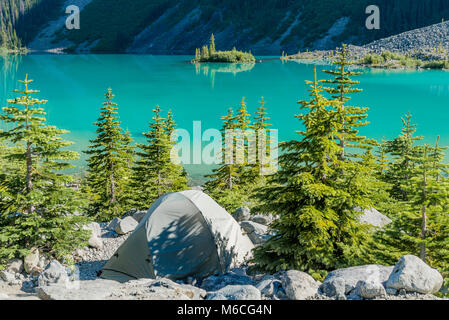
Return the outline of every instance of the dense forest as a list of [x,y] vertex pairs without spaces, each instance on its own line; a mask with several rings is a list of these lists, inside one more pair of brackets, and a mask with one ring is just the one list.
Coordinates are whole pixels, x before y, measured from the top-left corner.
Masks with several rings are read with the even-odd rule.
[[[151,50],[146,47],[150,42],[152,50],[159,50],[167,52],[191,53],[206,42],[212,32],[216,35],[217,45],[226,50],[230,50],[234,46],[258,54],[256,48],[261,52],[276,43],[276,50],[286,50],[289,54],[301,49],[313,49],[318,45],[317,41],[326,37],[330,28],[342,17],[349,17],[346,27],[327,44],[333,48],[341,42],[357,44],[362,44],[394,34],[440,22],[449,18],[449,0],[378,0],[374,1],[326,0],[317,1],[307,0],[248,0],[244,1],[232,0],[178,0],[135,0],[131,2],[124,0],[92,0],[82,11],[82,27],[78,30],[65,30],[62,25],[55,35],[55,41],[66,39],[73,43],[72,49],[76,49],[82,44],[93,44],[92,51],[107,51],[111,52]],[[62,7],[63,0],[4,0],[0,9],[2,28],[2,43],[17,46],[21,43],[28,44],[48,22],[66,14]],[[378,5],[381,13],[380,30],[369,30],[365,29],[366,7],[373,4]],[[137,35],[142,36],[135,42]]]
[[56,17],[61,7],[62,1],[60,0],[2,0],[0,3],[0,47],[9,50],[15,50],[19,49],[36,35],[44,24],[50,19]]

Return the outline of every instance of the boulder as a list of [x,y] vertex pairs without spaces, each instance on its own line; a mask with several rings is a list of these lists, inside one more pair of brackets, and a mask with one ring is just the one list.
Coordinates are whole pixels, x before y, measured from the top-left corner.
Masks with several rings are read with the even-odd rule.
[[83,281],[79,281],[79,287],[75,290],[68,290],[66,285],[60,284],[53,284],[37,288],[38,297],[43,300],[104,300],[110,297],[113,290],[119,288],[121,284],[113,280],[97,279],[98,280]]
[[21,259],[14,259],[7,265],[6,269],[7,271],[15,274],[16,273],[22,273],[24,269],[23,262],[23,260]]
[[135,230],[135,229],[138,225],[137,221],[133,218],[129,216],[127,217],[126,217],[122,220],[116,225],[115,230],[118,234],[123,235],[131,232]]
[[334,297],[338,300],[345,300],[346,298],[345,294],[346,290],[346,284],[344,278],[338,277],[337,278],[333,278],[328,281],[323,282],[323,283],[320,288],[320,289],[323,293],[329,297]]
[[255,287],[251,285],[229,285],[217,291],[213,292],[209,292],[206,299],[209,300],[261,300],[261,292]]
[[24,262],[24,268],[27,273],[30,274],[36,273],[37,267],[38,269],[39,261],[40,257],[38,248],[33,248],[29,254],[25,257]]
[[88,243],[89,246],[96,249],[101,250],[103,249],[103,243],[102,239],[94,235],[92,235],[89,240]]
[[387,281],[393,269],[393,266],[371,265],[364,265],[360,266],[338,269],[333,271],[328,274],[323,282],[322,289],[326,287],[328,282],[332,281],[337,278],[342,278],[345,283],[345,294],[347,295],[355,288],[358,281],[363,280],[365,281],[370,280],[375,280],[383,284]]
[[39,262],[38,267],[43,269],[47,266],[50,261],[49,260],[46,256],[42,255],[39,259]]
[[14,283],[16,279],[15,274],[7,270],[4,270],[0,271],[0,278],[4,281],[9,284],[14,284]]
[[252,221],[259,224],[266,226],[269,226],[271,223],[273,219],[271,215],[255,215],[250,218],[250,221]]
[[45,269],[40,275],[38,279],[38,286],[41,287],[47,286],[53,284],[59,284],[66,285],[69,280],[65,267],[60,264],[57,260],[54,260],[49,263]]
[[268,227],[264,225],[251,221],[244,221],[240,223],[240,225],[243,230],[248,236],[253,243],[253,244],[258,245],[256,244],[261,244],[270,238],[270,236],[268,233]]
[[263,278],[257,283],[256,288],[260,291],[263,296],[269,299],[274,300],[282,300],[287,298],[285,291],[282,286],[282,281],[276,277],[274,276],[266,276]]
[[121,283],[111,280],[101,279],[86,281],[79,281],[76,290],[68,290],[67,287],[61,284],[52,284],[48,286],[38,288],[38,297],[44,300],[202,300],[206,295],[206,291],[190,285],[184,285],[178,284],[168,279],[163,278],[161,279],[140,279]]
[[232,215],[237,222],[246,221],[250,219],[250,210],[248,207],[244,206],[239,208],[232,214]]
[[89,224],[84,226],[83,228],[86,230],[91,230],[93,235],[97,237],[100,237],[101,235],[101,228],[100,224],[96,222],[93,222]]
[[140,221],[144,218],[147,213],[147,211],[135,211],[137,212],[133,213],[132,217],[139,223],[140,223]]
[[0,300],[8,300],[9,298],[9,296],[8,295],[4,293],[0,293]]
[[354,210],[360,212],[364,212],[356,219],[361,223],[365,223],[380,228],[384,228],[384,227],[392,222],[392,220],[386,216],[382,214],[374,208],[371,207],[371,208],[363,210],[362,209],[357,207],[358,208],[354,208]]
[[294,270],[290,270],[283,273],[282,278],[282,286],[284,289],[288,298],[291,300],[305,300],[312,297],[317,294],[321,283],[315,280],[308,274],[300,271]]
[[246,274],[233,271],[227,273],[219,275],[213,275],[206,278],[202,281],[201,288],[207,291],[216,291],[226,286],[231,285],[253,285],[254,281],[248,276]]
[[415,292],[423,294],[432,294],[439,291],[443,284],[443,278],[439,272],[429,266],[418,257],[411,255],[406,255],[401,258],[395,266],[386,284],[386,287],[398,290],[404,289],[409,292]]
[[356,294],[361,297],[367,299],[371,299],[380,297],[382,298],[386,297],[386,291],[383,285],[378,281],[369,281],[361,280],[357,282],[355,290],[355,294]]
[[106,228],[109,230],[114,231],[121,220],[120,218],[115,218],[110,222],[109,223]]

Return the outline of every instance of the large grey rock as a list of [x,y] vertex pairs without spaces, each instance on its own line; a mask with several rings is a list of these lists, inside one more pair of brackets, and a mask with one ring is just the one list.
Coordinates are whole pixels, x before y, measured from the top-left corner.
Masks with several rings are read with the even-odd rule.
[[23,272],[24,268],[24,264],[22,259],[14,259],[10,261],[9,261],[4,270],[5,270],[14,274]]
[[257,283],[256,288],[260,291],[263,296],[269,299],[274,300],[282,300],[287,298],[285,291],[282,286],[282,281],[276,277],[274,276],[266,276],[263,278]]
[[207,291],[216,291],[226,286],[231,285],[253,285],[254,281],[250,277],[243,273],[240,273],[233,271],[227,273],[219,275],[213,275],[206,278],[202,281],[201,288]]
[[6,268],[7,271],[15,274],[16,273],[22,273],[24,269],[23,259],[15,259],[10,262],[9,263]]
[[229,285],[217,291],[213,292],[209,292],[206,299],[209,300],[262,300],[261,293],[256,287],[250,285]]
[[317,294],[321,283],[315,280],[309,275],[303,272],[295,270],[290,270],[283,273],[282,278],[282,286],[284,289],[288,298],[291,300],[305,300],[312,297]]
[[111,221],[110,221],[106,228],[109,230],[114,231],[121,220],[120,218],[115,218]]
[[341,300],[345,300],[346,298],[345,294],[346,290],[346,283],[343,277],[336,277],[324,282],[323,283],[320,288],[323,293],[329,297],[336,297],[336,299]]
[[359,216],[357,220],[362,223],[370,224],[371,225],[380,228],[384,228],[384,227],[392,222],[392,220],[386,216],[382,214],[374,208],[371,207],[371,208],[363,210],[360,208],[354,208],[354,210],[359,212],[363,212],[363,214]]
[[118,289],[121,285],[120,283],[115,281],[102,279],[96,279],[98,280],[82,281],[77,282],[77,286],[74,288],[69,290],[66,285],[58,284],[54,284],[47,286],[37,288],[38,297],[43,300],[104,300],[109,298],[114,289]]
[[383,283],[387,281],[394,267],[393,266],[371,265],[363,265],[354,267],[339,269],[333,271],[328,274],[323,282],[322,290],[327,286],[327,282],[331,281],[337,278],[342,278],[345,283],[345,295],[349,294],[356,286],[357,282],[361,280],[367,281],[368,280],[375,280],[383,284]]
[[356,285],[355,291],[356,292],[354,293],[363,298],[370,299],[381,297],[386,297],[386,291],[383,285],[378,281],[368,281],[360,280]]
[[93,222],[89,224],[84,226],[83,228],[87,230],[91,230],[93,235],[97,236],[97,237],[101,236],[101,228],[100,224],[96,222]]
[[136,221],[140,223],[140,221],[144,218],[147,213],[147,211],[136,211],[132,216]]
[[7,270],[4,270],[0,271],[0,278],[4,281],[9,284],[13,284],[14,283],[16,279],[15,274]]
[[264,225],[251,221],[244,221],[240,223],[240,225],[243,230],[248,236],[252,242],[256,245],[261,244],[268,240],[271,236],[268,232],[268,227]]
[[135,230],[135,229],[138,225],[138,222],[133,218],[129,216],[127,217],[126,217],[117,224],[115,228],[115,231],[119,234],[123,235],[131,232]]
[[251,216],[250,220],[254,222],[262,225],[269,226],[271,223],[273,219],[274,218],[270,215],[254,215],[256,216]]
[[24,258],[24,268],[27,273],[30,274],[34,273],[37,268],[39,268],[38,266],[40,257],[38,248],[33,248],[29,254]]
[[40,287],[47,286],[51,284],[61,284],[65,285],[68,283],[69,279],[67,272],[64,266],[60,264],[57,260],[54,260],[49,263],[45,269],[40,275],[38,279],[38,286]]
[[232,215],[237,222],[246,221],[250,219],[250,210],[248,207],[244,206],[239,208],[232,214]]
[[401,258],[395,266],[386,284],[387,287],[399,290],[403,289],[410,292],[416,292],[424,294],[435,293],[439,291],[443,284],[443,278],[439,272],[429,266],[418,257],[411,255],[406,255]]
[[65,286],[60,284],[55,284],[38,288],[38,295],[41,299],[48,300],[202,300],[206,295],[206,291],[190,285],[184,285],[178,284],[168,279],[142,279],[130,281],[123,284],[115,281],[102,279],[87,281],[79,281],[74,289],[69,289]]
[[83,229],[91,231],[91,235],[88,241],[88,245],[93,248],[95,248],[99,250],[103,249],[103,243],[100,237],[101,237],[101,225],[95,222],[93,222],[85,226],[83,226]]

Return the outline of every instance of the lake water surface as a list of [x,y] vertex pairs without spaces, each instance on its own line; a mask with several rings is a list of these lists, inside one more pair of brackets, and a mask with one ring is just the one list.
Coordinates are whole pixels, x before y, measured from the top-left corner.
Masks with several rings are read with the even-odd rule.
[[[96,129],[93,124],[96,120],[107,88],[111,87],[116,97],[123,127],[128,128],[138,143],[142,141],[141,133],[147,130],[154,106],[159,105],[165,111],[172,108],[178,127],[192,131],[192,121],[201,121],[202,129],[222,127],[220,117],[226,113],[228,108],[237,105],[245,96],[250,114],[255,111],[261,96],[265,98],[273,127],[279,130],[279,140],[287,140],[297,137],[295,131],[302,128],[294,115],[299,113],[298,99],[307,99],[308,92],[303,80],[311,80],[313,76],[313,65],[274,59],[248,66],[213,64],[197,67],[185,62],[192,57],[182,56],[115,55],[28,55],[26,56],[0,58],[0,65],[3,65],[0,87],[0,100],[6,106],[6,99],[16,96],[11,91],[20,86],[17,80],[24,78],[26,73],[35,81],[31,87],[42,91],[37,97],[49,100],[46,106],[49,123],[70,131],[66,138],[75,142],[73,149],[77,151],[85,150]],[[372,123],[361,130],[362,134],[380,140],[384,137],[390,139],[398,135],[401,129],[401,116],[410,111],[418,125],[418,134],[424,136],[426,143],[434,143],[438,134],[442,145],[449,145],[449,73],[442,71],[391,71],[366,69],[364,75],[357,77],[364,92],[353,95],[352,104],[370,108],[368,120]],[[204,166],[193,166],[188,169],[194,176],[208,171]],[[84,155],[76,164],[81,168],[84,163]],[[319,72],[318,78],[329,78],[324,74]]]

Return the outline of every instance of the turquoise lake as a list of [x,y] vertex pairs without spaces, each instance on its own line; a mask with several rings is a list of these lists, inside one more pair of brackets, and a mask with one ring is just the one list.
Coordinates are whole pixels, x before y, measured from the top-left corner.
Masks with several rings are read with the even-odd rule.
[[[24,79],[26,73],[35,81],[30,88],[42,90],[37,97],[49,100],[46,106],[48,123],[70,131],[66,138],[76,143],[72,149],[80,152],[86,148],[96,129],[93,124],[96,120],[107,88],[112,88],[119,110],[123,127],[128,128],[137,142],[143,141],[141,133],[147,130],[154,106],[158,105],[165,111],[172,110],[179,128],[192,130],[193,121],[201,121],[202,130],[221,127],[220,117],[226,113],[228,108],[237,106],[244,96],[251,114],[256,110],[260,97],[264,96],[274,129],[279,129],[279,141],[297,138],[295,131],[302,128],[294,115],[300,112],[297,100],[307,98],[308,94],[304,80],[311,80],[313,76],[313,65],[269,59],[251,66],[212,64],[197,67],[186,62],[192,57],[184,56],[113,55],[36,55],[0,58],[2,76],[0,82],[0,99],[6,107],[6,99],[16,96],[10,91],[21,86],[16,80]],[[410,111],[418,128],[418,134],[425,137],[424,142],[433,144],[438,134],[442,145],[449,145],[449,74],[444,71],[393,71],[364,69],[365,73],[357,78],[361,83],[360,87],[365,91],[353,95],[352,104],[369,107],[369,126],[362,128],[361,133],[378,140],[395,138],[401,131],[401,116]],[[203,165],[188,167],[192,175],[196,176],[208,171]],[[85,161],[83,157],[75,163],[81,169]],[[319,71],[319,78],[330,78]],[[318,66],[321,71],[326,66]]]

